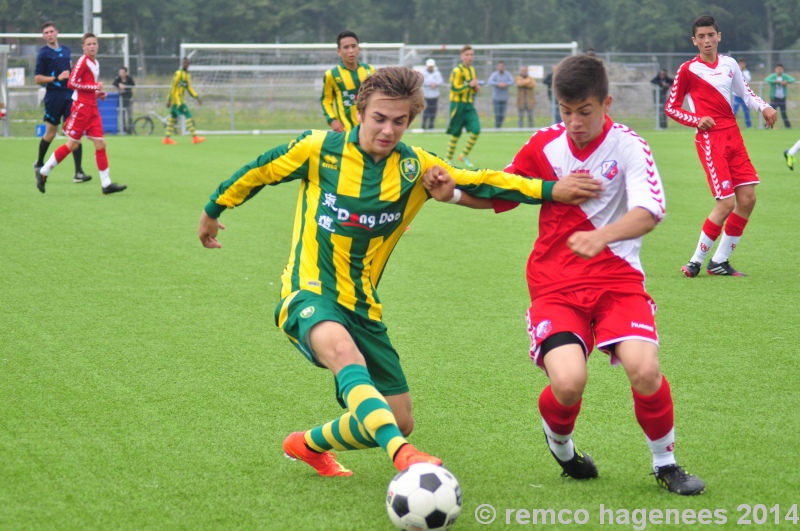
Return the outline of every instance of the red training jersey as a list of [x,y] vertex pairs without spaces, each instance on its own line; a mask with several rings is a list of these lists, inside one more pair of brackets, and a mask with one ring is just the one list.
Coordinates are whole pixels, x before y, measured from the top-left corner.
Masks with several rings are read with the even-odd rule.
[[[627,126],[615,123],[607,116],[602,133],[581,150],[577,148],[568,135],[563,123],[537,131],[516,155],[506,172],[554,181],[573,172],[585,172],[604,182],[605,189],[599,198],[591,199],[580,205],[567,205],[550,201],[542,203],[539,219],[539,234],[527,264],[527,278],[532,299],[552,293],[562,293],[581,288],[603,288],[632,293],[642,293],[644,274],[639,255],[643,237],[611,243],[600,254],[589,260],[579,257],[568,248],[567,241],[576,231],[591,231],[614,222],[635,207],[645,208],[660,222],[665,215],[665,198],[661,181],[648,144]],[[513,208],[517,204],[494,199],[495,211],[500,212]]]
[[100,90],[100,86],[97,81],[99,78],[99,62],[91,59],[87,56],[83,54],[79,59],[71,73],[68,82],[68,87],[74,90],[72,98],[76,102],[88,105],[97,106],[97,94]]
[[[665,114],[679,123],[696,128],[702,116],[710,116],[715,122],[714,129],[721,129],[736,126],[736,120],[731,107],[732,94],[741,97],[749,109],[760,112],[770,106],[751,90],[744,78],[737,62],[729,56],[718,54],[714,63],[707,63],[698,56],[682,64],[675,76],[672,87],[664,108]],[[684,98],[690,107],[689,111],[682,109]]]

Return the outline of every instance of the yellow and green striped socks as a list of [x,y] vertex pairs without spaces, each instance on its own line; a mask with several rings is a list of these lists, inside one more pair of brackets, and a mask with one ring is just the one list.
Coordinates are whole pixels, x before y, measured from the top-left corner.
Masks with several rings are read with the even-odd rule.
[[375,387],[365,366],[354,364],[342,369],[337,376],[340,391],[349,411],[337,419],[315,428],[306,433],[305,439],[309,447],[316,451],[321,452],[333,449],[340,451],[381,446],[392,458],[401,446],[407,442],[400,431],[389,405]]

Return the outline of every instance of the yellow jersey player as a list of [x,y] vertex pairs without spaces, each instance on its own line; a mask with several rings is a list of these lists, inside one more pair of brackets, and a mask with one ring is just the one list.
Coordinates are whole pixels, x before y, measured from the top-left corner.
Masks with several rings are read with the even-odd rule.
[[474,49],[469,45],[465,45],[461,51],[461,62],[452,72],[450,78],[450,122],[446,132],[451,135],[447,150],[447,160],[451,161],[463,129],[467,130],[469,137],[462,153],[458,158],[466,167],[472,168],[473,166],[468,157],[476,142],[480,133],[480,124],[478,115],[474,105],[474,97],[481,89],[477,78],[475,68],[471,66],[474,59]]
[[341,64],[325,72],[321,102],[323,113],[332,130],[336,132],[349,131],[359,123],[356,107],[356,97],[362,82],[369,76],[374,73],[374,68],[368,64],[362,64],[358,62],[360,52],[359,39],[353,31],[343,31],[337,37],[337,53],[341,59]]
[[167,124],[163,144],[172,145],[178,143],[171,138],[174,127],[179,115],[185,115],[186,125],[193,137],[192,144],[197,144],[205,141],[205,138],[197,135],[193,118],[185,102],[184,94],[187,90],[191,96],[197,100],[199,105],[202,105],[202,100],[197,93],[192,87],[191,82],[191,77],[188,71],[190,63],[189,58],[184,58],[182,62],[182,68],[175,72],[173,79],[167,106],[170,110],[170,117]]
[[362,83],[357,100],[358,125],[350,132],[308,131],[290,143],[271,149],[240,169],[214,191],[202,214],[197,234],[205,248],[219,248],[218,230],[224,228],[217,219],[225,210],[242,205],[266,187],[297,180],[300,186],[290,257],[282,277],[281,300],[275,309],[275,322],[310,363],[334,373],[337,401],[349,411],[332,421],[309,430],[291,433],[284,441],[283,450],[290,458],[302,460],[323,476],[349,476],[353,473],[338,463],[332,452],[381,447],[400,471],[417,462],[442,463],[439,459],[418,450],[406,440],[414,425],[409,388],[399,358],[382,321],[382,305],[376,289],[389,258],[405,228],[430,197],[423,185],[423,173],[444,168],[465,190],[480,197],[501,197],[532,204],[544,199],[578,203],[595,196],[601,185],[587,177],[548,183],[492,170],[471,171],[452,167],[433,154],[400,142],[405,131],[424,107],[423,75],[405,67],[393,66],[380,69]]

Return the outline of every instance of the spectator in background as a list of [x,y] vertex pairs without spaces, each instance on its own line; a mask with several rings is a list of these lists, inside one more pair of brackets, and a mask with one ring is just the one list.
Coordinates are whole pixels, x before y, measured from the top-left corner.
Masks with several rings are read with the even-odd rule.
[[[733,94],[733,114],[736,116],[740,107],[742,108],[747,128],[750,128],[752,124],[749,109],[742,98],[740,96]],[[749,86],[751,82],[751,75],[749,71],[746,67],[746,63],[745,59],[739,59],[738,62],[745,83]]]
[[764,81],[770,85],[770,104],[776,111],[780,110],[783,121],[786,128],[792,128],[787,115],[786,107],[787,91],[787,85],[791,83],[795,83],[796,79],[789,75],[784,73],[784,69],[782,64],[778,63],[775,67],[775,71],[771,74]]
[[523,128],[523,116],[527,113],[528,128],[533,128],[534,124],[533,116],[533,112],[535,105],[535,99],[534,90],[536,82],[529,74],[527,66],[521,66],[520,73],[515,79],[515,83],[518,89],[517,96],[518,120],[518,127]]
[[436,66],[435,60],[431,58],[426,61],[426,68],[423,74],[423,92],[426,104],[426,107],[423,114],[422,125],[422,129],[433,129],[437,111],[438,101],[440,94],[439,86],[443,84],[443,78],[440,72]]
[[667,118],[664,110],[664,106],[673,82],[673,79],[668,76],[666,69],[661,69],[657,75],[651,80],[651,83],[657,86],[658,90],[654,92],[656,107],[658,111],[659,121],[659,129],[667,129]]
[[505,63],[502,61],[498,61],[497,70],[491,74],[488,80],[488,84],[492,86],[493,90],[493,100],[495,116],[495,128],[501,128],[505,118],[509,94],[508,86],[514,85],[514,78],[510,73],[505,70]]
[[557,102],[553,98],[553,94],[552,89],[553,79],[556,69],[556,65],[551,66],[551,71],[543,80],[543,84],[547,86],[547,90],[548,98],[552,115],[552,123],[559,123],[561,120],[560,116]]
[[128,69],[124,66],[119,69],[119,75],[113,80],[113,85],[119,90],[120,102],[123,114],[124,133],[131,134],[132,130],[133,96],[132,87],[136,85],[134,79],[128,75]]

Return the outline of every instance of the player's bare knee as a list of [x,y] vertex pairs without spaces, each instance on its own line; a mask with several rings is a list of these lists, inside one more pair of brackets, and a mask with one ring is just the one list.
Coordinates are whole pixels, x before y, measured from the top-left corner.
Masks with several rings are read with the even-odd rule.
[[339,340],[333,346],[333,353],[336,358],[351,360],[354,362],[364,362],[364,357],[358,349],[356,345],[350,340]]
[[736,209],[742,213],[748,216],[753,210],[756,203],[756,196],[754,192],[746,193],[737,196]]
[[629,379],[634,390],[641,394],[648,395],[655,393],[660,387],[662,381],[662,377],[658,363],[643,363],[633,371],[629,372]]
[[551,388],[555,397],[560,404],[566,406],[571,406],[576,404],[581,400],[584,390],[586,382],[581,382],[574,379],[552,380],[551,378]]
[[718,200],[714,209],[714,210],[723,220],[727,218],[733,211],[736,203],[733,197],[729,197],[724,199]]

